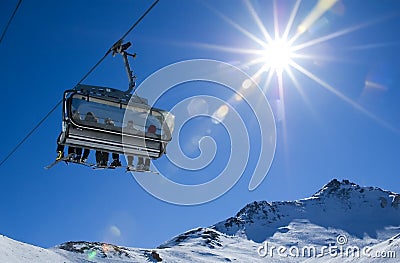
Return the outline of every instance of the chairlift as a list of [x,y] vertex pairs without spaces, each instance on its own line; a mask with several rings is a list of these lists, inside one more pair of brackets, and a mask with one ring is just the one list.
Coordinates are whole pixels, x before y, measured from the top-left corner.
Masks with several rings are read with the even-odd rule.
[[124,44],[118,42],[112,47],[113,55],[120,53],[123,57],[129,80],[129,88],[126,92],[112,88],[82,84],[77,85],[74,89],[65,91],[63,98],[62,121],[62,132],[58,140],[58,144],[71,147],[75,147],[120,154],[157,159],[165,153],[167,144],[171,140],[171,136],[174,126],[174,116],[168,111],[151,107],[146,99],[135,94],[134,90],[135,84],[135,79],[129,65],[128,56],[136,56],[125,51],[132,44],[128,43]]

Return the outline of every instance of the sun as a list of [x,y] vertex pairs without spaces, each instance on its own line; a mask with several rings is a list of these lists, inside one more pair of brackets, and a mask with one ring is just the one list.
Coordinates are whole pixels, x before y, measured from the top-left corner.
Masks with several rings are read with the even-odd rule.
[[289,65],[292,63],[292,59],[294,55],[294,51],[289,42],[282,38],[276,38],[269,42],[266,46],[261,55],[265,70],[271,70],[279,74],[288,69]]
[[[281,117],[284,134],[286,133],[285,121],[285,94],[284,90],[289,85],[284,85],[289,79],[293,83],[293,87],[299,92],[307,105],[311,105],[305,93],[296,76],[303,76],[309,78],[320,86],[355,108],[380,124],[393,130],[391,126],[361,106],[356,102],[322,79],[305,67],[304,61],[310,61],[313,63],[320,58],[318,55],[311,52],[308,48],[342,36],[379,22],[381,20],[374,20],[357,25],[355,25],[317,37],[307,37],[307,33],[312,27],[328,10],[332,9],[339,0],[318,0],[314,7],[310,11],[299,23],[296,20],[302,1],[296,0],[290,13],[287,21],[286,26],[279,21],[278,13],[278,0],[272,1],[273,7],[273,17],[272,30],[268,30],[264,22],[249,0],[244,2],[252,18],[256,24],[261,34],[254,34],[223,14],[211,8],[211,10],[254,43],[258,47],[247,48],[222,45],[200,44],[203,47],[248,55],[248,59],[240,66],[247,69],[255,69],[255,73],[250,76],[251,80],[258,84],[262,84],[261,87],[266,93],[271,89],[279,91],[274,96],[282,116]],[[250,80],[242,83],[242,88],[249,90],[252,86]],[[233,98],[238,101],[243,100],[239,95]]]

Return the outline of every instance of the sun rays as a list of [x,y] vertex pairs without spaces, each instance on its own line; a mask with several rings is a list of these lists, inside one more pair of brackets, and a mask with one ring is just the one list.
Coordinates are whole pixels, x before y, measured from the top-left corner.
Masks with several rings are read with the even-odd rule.
[[306,33],[325,13],[335,7],[339,0],[319,0],[315,6],[299,23],[297,18],[301,4],[301,0],[296,0],[291,8],[290,14],[286,22],[283,25],[281,19],[278,15],[278,0],[272,1],[273,19],[273,30],[268,30],[259,14],[261,11],[256,10],[249,0],[244,2],[247,9],[261,34],[260,36],[252,33],[243,26],[216,10],[208,6],[209,9],[253,42],[261,47],[257,49],[253,48],[249,49],[205,44],[198,44],[204,47],[230,52],[245,54],[253,57],[246,62],[240,65],[244,68],[252,67],[256,67],[256,72],[252,75],[252,79],[257,82],[267,94],[272,81],[276,79],[278,99],[283,106],[279,110],[283,116],[279,117],[281,118],[285,137],[285,111],[284,84],[289,79],[299,93],[306,104],[311,108],[311,104],[292,70],[312,80],[320,86],[366,115],[380,124],[392,130],[396,130],[389,124],[370,112],[319,77],[310,70],[307,69],[302,61],[318,59],[318,55],[310,52],[308,48],[321,44],[390,18],[392,15],[376,18],[366,22],[357,25],[353,25],[346,28],[307,40],[302,40],[302,35]]

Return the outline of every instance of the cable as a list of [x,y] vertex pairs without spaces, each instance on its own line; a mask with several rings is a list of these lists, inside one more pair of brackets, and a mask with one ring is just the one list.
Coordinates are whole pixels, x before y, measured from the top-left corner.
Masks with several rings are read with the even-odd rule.
[[[16,146],[13,149],[0,163],[0,166],[2,166],[17,150],[33,133],[36,129],[40,127],[43,122],[55,111],[62,102],[62,100],[60,100],[38,123]],[[136,27],[139,23],[153,8],[159,1],[160,0],[156,0],[132,26],[129,29],[116,43],[122,42],[125,37]],[[78,85],[86,79],[95,69],[107,56],[112,50],[115,45],[115,43],[97,63],[87,72],[77,84]],[[14,12],[12,17],[14,16],[17,9],[19,5],[22,0],[20,0],[15,11]],[[12,19],[10,19],[9,24],[11,20]]]
[[160,0],[156,0],[146,11],[131,27],[120,39],[121,40],[123,40],[141,21],[153,8],[159,1]]
[[128,30],[114,45],[110,48],[109,49],[101,59],[89,70],[87,74],[85,74],[82,78],[77,84],[78,85],[86,79],[95,69],[113,50],[117,43],[122,43],[125,37],[138,25],[141,21],[153,8],[159,1],[160,0],[157,0],[153,2],[153,3],[143,14]]
[[14,17],[22,1],[23,0],[19,0],[19,2],[18,2],[14,11],[5,27],[0,38],[0,45],[2,41]]
[[55,111],[62,102],[62,100],[60,100],[38,123],[27,135],[23,138],[5,158],[1,161],[0,166],[7,161],[22,144],[26,141],[41,124]]

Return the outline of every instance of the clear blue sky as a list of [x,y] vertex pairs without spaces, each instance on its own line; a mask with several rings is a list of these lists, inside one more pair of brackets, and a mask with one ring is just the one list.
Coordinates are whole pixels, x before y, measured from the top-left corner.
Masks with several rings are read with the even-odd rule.
[[[327,12],[297,40],[300,43],[343,32],[300,51],[313,59],[296,58],[295,62],[320,79],[319,83],[292,68],[297,85],[284,72],[283,85],[285,115],[277,123],[277,144],[275,157],[268,175],[257,189],[251,192],[247,188],[255,163],[254,154],[249,161],[250,166],[235,186],[223,196],[209,203],[193,206],[182,206],[166,203],[148,194],[130,175],[122,170],[108,171],[94,171],[89,168],[61,164],[47,171],[42,168],[55,159],[55,141],[60,131],[61,108],[56,111],[9,160],[0,167],[1,183],[0,200],[0,233],[21,241],[47,247],[71,240],[101,241],[136,247],[154,247],[175,235],[198,226],[208,226],[233,215],[247,203],[257,200],[290,200],[308,197],[333,178],[347,179],[362,185],[375,186],[399,192],[400,150],[400,56],[399,51],[400,3],[396,1],[354,1],[342,1]],[[0,158],[4,158],[8,153],[47,112],[60,100],[64,90],[72,88],[150,5],[150,1],[103,1],[23,1],[0,47],[0,78],[2,94],[0,104],[2,126]],[[160,68],[182,60],[199,58],[214,59],[241,66],[256,58],[254,54],[230,51],[219,47],[239,49],[261,49],[260,45],[229,23],[226,17],[261,40],[263,34],[243,1],[192,1],[162,0],[126,39],[134,44],[130,51],[139,53],[134,65],[138,83]],[[126,89],[127,81],[121,59],[108,57],[85,83]],[[171,106],[174,100],[178,101],[196,93],[209,94],[226,99],[228,95],[209,86],[189,83],[184,91],[177,89],[169,93],[170,100],[160,106]],[[222,170],[224,163],[224,153],[220,153],[209,170],[193,175],[180,171],[170,177],[188,184],[212,178],[212,170]],[[250,1],[267,30],[273,35],[273,1]],[[283,32],[296,1],[277,1],[278,21]],[[191,123],[196,128],[184,127],[187,131],[181,140],[187,142],[205,133],[200,129],[210,120],[198,118]],[[18,1],[7,0],[0,3],[0,29],[4,28]],[[303,1],[294,20],[292,34],[318,1]],[[279,97],[277,90],[278,83],[274,77],[264,91],[273,105]],[[214,139],[226,145],[226,134],[222,129]],[[242,68],[252,76],[259,68],[254,65]],[[195,156],[198,149],[189,145],[184,151]],[[267,73],[261,77],[260,86],[265,85]],[[251,130],[252,117],[245,117]]]

